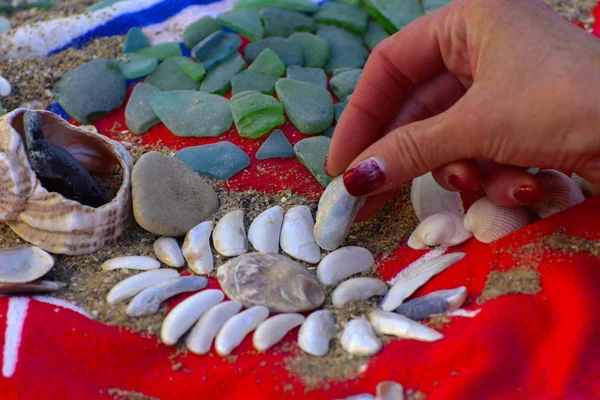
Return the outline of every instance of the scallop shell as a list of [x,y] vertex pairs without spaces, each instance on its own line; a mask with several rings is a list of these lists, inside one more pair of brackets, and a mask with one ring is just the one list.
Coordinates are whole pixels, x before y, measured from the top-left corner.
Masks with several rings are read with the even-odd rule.
[[585,198],[579,185],[572,179],[566,175],[556,170],[543,170],[536,175],[542,184],[544,189],[544,195],[541,201],[531,207],[540,218],[546,218],[554,214],[567,209],[583,202]]
[[517,207],[511,208],[498,206],[485,196],[474,203],[467,212],[464,224],[466,230],[473,233],[475,238],[484,243],[490,243],[500,238],[527,226],[529,222],[527,211],[522,207]]
[[93,129],[73,126],[55,114],[40,110],[34,111],[41,115],[43,128],[47,140],[61,146],[72,154],[92,175],[113,174],[119,166],[122,170],[123,180],[121,187],[112,201],[96,209],[65,198],[57,193],[49,192],[39,184],[35,173],[30,166],[21,137],[23,130],[23,115],[27,109],[17,109],[0,118],[0,174],[4,178],[0,183],[0,221],[5,222],[23,239],[51,253],[74,255],[88,254],[116,242],[123,234],[131,218],[131,197],[130,178],[133,160],[123,145],[99,134]]

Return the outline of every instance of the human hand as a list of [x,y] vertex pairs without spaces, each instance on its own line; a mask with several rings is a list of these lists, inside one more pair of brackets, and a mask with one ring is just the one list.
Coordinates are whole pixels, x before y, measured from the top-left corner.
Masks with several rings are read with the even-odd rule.
[[370,56],[357,86],[336,128],[325,169],[332,177],[344,173],[344,182],[351,195],[371,197],[358,217],[365,217],[377,210],[389,197],[392,189],[430,171],[445,189],[455,191],[476,191],[483,188],[490,199],[503,207],[537,203],[543,195],[542,185],[525,169],[535,167],[572,170],[592,182],[600,183],[600,104],[597,99],[600,88],[600,40],[571,24],[539,0],[454,0],[450,5],[415,21],[401,31],[380,43]]

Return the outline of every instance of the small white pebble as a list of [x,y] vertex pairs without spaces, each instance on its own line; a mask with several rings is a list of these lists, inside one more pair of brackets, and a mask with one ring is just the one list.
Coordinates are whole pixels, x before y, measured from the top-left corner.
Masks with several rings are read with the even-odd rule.
[[0,96],[6,96],[10,95],[11,91],[11,86],[9,81],[5,78],[0,75]]

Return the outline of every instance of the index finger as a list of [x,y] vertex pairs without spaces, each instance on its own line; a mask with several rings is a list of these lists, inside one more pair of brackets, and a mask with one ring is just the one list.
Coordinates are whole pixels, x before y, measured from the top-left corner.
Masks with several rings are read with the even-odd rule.
[[436,28],[444,23],[448,7],[426,15],[414,21],[402,30],[381,42],[370,55],[357,86],[336,127],[329,152],[327,166],[328,173],[334,176],[341,174],[359,154],[385,134],[384,130],[394,117],[395,113],[405,100],[411,87],[440,72],[444,66]]

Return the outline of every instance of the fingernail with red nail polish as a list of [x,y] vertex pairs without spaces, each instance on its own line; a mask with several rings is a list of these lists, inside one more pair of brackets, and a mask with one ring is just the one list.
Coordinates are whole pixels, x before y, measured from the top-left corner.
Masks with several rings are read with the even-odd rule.
[[344,185],[349,193],[354,196],[364,196],[380,188],[386,183],[387,179],[383,166],[376,158],[372,157],[361,162],[346,172],[343,177]]
[[513,192],[513,196],[515,200],[521,203],[526,204],[534,204],[538,202],[542,199],[543,193],[542,193],[534,187],[529,185],[523,185],[516,188]]

